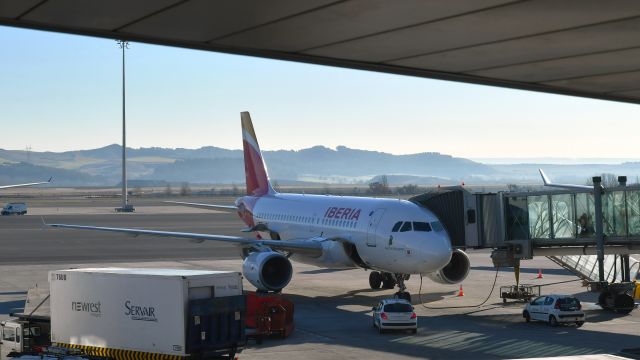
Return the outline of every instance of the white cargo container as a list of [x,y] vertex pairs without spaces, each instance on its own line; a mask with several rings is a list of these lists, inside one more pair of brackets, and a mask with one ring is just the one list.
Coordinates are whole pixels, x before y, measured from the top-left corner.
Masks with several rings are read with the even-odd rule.
[[[119,349],[135,352],[171,355],[182,357],[191,355],[196,351],[210,350],[226,341],[233,346],[239,338],[244,342],[244,303],[242,297],[242,275],[236,272],[161,269],[92,268],[50,271],[51,342],[58,345],[82,348],[95,354],[108,355],[112,353],[101,351],[89,351],[95,349]],[[224,334],[212,334],[214,328],[221,329],[202,322],[200,315],[213,314],[216,306],[233,312],[224,321],[225,327],[231,329]],[[242,312],[223,301],[234,299],[233,305],[241,304]],[[241,327],[242,334],[240,334],[236,327]]]

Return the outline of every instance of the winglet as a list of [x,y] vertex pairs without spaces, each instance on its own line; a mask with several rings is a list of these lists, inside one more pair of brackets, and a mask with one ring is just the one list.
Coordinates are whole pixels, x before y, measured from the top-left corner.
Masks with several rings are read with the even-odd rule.
[[540,168],[538,169],[543,181],[543,183],[546,187],[547,186],[551,183],[549,179],[542,169]]

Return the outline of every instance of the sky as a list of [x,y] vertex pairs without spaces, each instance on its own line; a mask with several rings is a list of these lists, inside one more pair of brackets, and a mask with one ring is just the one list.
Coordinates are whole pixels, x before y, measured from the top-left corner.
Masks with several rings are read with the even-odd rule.
[[[640,109],[638,105],[370,72],[136,43],[131,43],[126,55],[127,146],[136,148],[143,147],[195,148],[210,146],[237,149],[241,147],[240,111],[250,111],[262,150],[299,149],[320,145],[332,148],[339,146],[401,154],[435,152],[469,158],[614,158],[639,159]],[[29,30],[0,26],[0,149],[24,149],[29,145],[33,151],[63,151],[95,148],[121,142],[121,51],[114,40]]]

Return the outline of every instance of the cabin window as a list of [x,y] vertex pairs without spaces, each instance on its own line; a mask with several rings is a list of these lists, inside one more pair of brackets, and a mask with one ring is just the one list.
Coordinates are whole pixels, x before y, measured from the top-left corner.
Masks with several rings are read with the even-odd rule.
[[425,222],[413,222],[413,225],[414,231],[428,232],[432,231],[432,229],[429,223]]
[[393,225],[392,232],[397,232],[400,228],[401,227],[403,222],[401,221],[397,222],[394,226]]
[[411,222],[405,222],[402,226],[400,230],[400,232],[404,232],[411,231],[412,229],[412,227]]

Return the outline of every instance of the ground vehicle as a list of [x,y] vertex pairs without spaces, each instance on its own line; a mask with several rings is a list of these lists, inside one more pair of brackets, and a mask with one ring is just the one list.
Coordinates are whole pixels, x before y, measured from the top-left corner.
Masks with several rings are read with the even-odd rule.
[[[49,272],[50,294],[47,289],[47,301],[35,302],[28,295],[24,314],[14,314],[15,318],[2,323],[2,351],[17,353],[33,353],[51,345],[62,349],[81,350],[84,358],[107,357],[115,360],[135,358],[196,358],[203,359],[224,356],[231,358],[245,346],[245,298],[242,286],[242,276],[236,272],[163,269],[90,268],[54,271]],[[39,309],[47,307],[46,314],[36,316],[34,311],[28,311],[29,306]],[[36,326],[34,320],[42,320]]]
[[27,207],[25,203],[7,203],[3,208],[1,212],[1,215],[23,215],[27,213]]
[[168,355],[182,357],[209,357],[226,354],[232,359],[245,345],[245,298],[242,292],[242,276],[236,272],[168,269],[114,268],[89,268],[54,271],[49,273],[51,298],[51,343],[57,346],[83,349],[88,355],[98,355],[118,358],[123,352],[134,358]]
[[257,343],[261,343],[263,338],[276,335],[284,339],[292,333],[295,327],[294,322],[294,304],[290,301],[286,299],[280,294],[274,294],[258,292],[247,292],[246,296],[247,300],[246,318],[247,332],[247,336],[255,339]]
[[50,323],[49,298],[49,292],[47,288],[42,288],[37,286],[28,290],[27,297],[24,308],[23,313],[11,313],[12,318],[8,320],[0,322],[0,359],[4,359],[9,353],[28,353],[37,352],[42,348],[50,345]]
[[377,327],[380,333],[382,333],[386,330],[390,329],[405,330],[410,330],[414,335],[417,331],[417,316],[412,305],[407,300],[401,299],[386,299],[379,302],[378,305],[372,308],[373,314],[373,327]]
[[583,325],[585,320],[585,315],[579,300],[573,296],[567,295],[549,295],[538,297],[526,305],[523,311],[523,316],[527,322],[534,320],[547,321],[550,325],[555,327],[560,323],[574,323],[579,327]]

